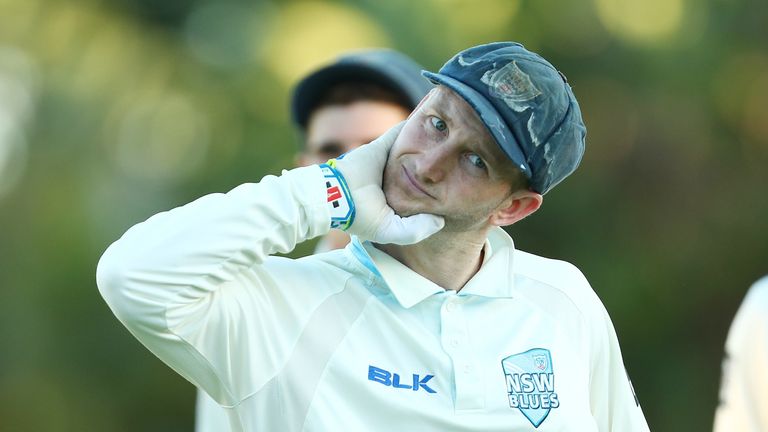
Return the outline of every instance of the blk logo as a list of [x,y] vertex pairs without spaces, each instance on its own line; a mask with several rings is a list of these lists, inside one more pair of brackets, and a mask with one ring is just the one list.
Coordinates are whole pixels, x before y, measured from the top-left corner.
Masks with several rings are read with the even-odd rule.
[[410,389],[413,391],[418,391],[422,389],[429,393],[435,394],[437,392],[431,388],[427,384],[434,376],[430,374],[424,375],[423,377],[418,374],[411,374],[411,379],[409,380],[403,381],[400,375],[396,373],[392,373],[384,369],[369,365],[368,378],[371,381],[377,382],[384,385],[399,389]]

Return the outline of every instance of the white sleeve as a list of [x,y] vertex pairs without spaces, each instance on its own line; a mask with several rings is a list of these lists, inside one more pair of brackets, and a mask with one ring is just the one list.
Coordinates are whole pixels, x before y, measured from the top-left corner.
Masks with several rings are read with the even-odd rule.
[[600,315],[596,318],[592,333],[592,356],[590,386],[590,402],[593,415],[601,432],[629,432],[650,431],[647,424],[624,365],[616,332],[607,312],[600,302],[599,309],[595,313]]
[[768,372],[766,368],[768,364],[768,276],[753,284],[738,311],[731,326],[726,343],[726,356],[723,363],[723,373],[720,394],[720,401],[715,414],[714,432],[734,431],[745,432],[758,432],[768,430]]
[[[285,297],[280,282],[260,266],[267,256],[276,252],[290,252],[299,242],[328,232],[330,220],[322,172],[317,165],[283,172],[280,177],[267,176],[258,183],[242,185],[225,194],[211,194],[178,208],[158,214],[133,227],[107,249],[98,263],[97,281],[100,292],[118,319],[149,349],[172,368],[223,405],[232,406],[254,391],[274,374],[280,352],[288,350],[286,339],[277,336],[290,332],[311,305],[313,295],[308,288],[296,299]],[[282,323],[278,317],[285,317],[292,322]]]

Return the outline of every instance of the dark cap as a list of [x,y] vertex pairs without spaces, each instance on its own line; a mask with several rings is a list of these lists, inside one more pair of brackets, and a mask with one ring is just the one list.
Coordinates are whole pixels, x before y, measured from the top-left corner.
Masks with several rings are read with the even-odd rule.
[[319,69],[310,74],[297,84],[294,90],[291,103],[291,113],[293,122],[305,130],[311,113],[316,106],[320,98],[324,96],[327,89],[335,85],[348,82],[367,82],[376,84],[388,89],[400,96],[402,100],[408,102],[410,110],[414,109],[419,102],[433,86],[421,77],[422,67],[410,58],[398,52],[387,49],[374,49],[354,52],[340,57],[334,62]]
[[424,71],[423,75],[433,82],[447,86],[470,104],[503,151],[527,177],[532,190],[544,194],[573,172],[579,164],[584,153],[586,130],[578,103],[565,77],[550,63],[541,56],[526,49],[521,44],[512,42],[497,42],[469,48],[459,53],[446,63],[437,74]]

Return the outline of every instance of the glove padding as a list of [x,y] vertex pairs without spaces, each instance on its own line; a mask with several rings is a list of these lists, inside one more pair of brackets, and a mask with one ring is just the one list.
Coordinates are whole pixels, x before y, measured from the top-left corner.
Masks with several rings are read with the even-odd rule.
[[430,214],[419,214],[406,217],[399,217],[387,203],[382,187],[383,172],[387,161],[389,152],[405,122],[401,122],[377,139],[350,152],[337,159],[335,163],[336,168],[342,175],[346,182],[356,209],[356,217],[347,230],[351,234],[356,235],[362,240],[370,240],[376,243],[412,244],[417,243],[442,229],[444,222],[442,217]]

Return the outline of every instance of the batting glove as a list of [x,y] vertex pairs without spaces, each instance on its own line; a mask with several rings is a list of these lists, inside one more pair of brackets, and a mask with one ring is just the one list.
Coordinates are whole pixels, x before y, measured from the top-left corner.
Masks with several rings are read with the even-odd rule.
[[407,217],[399,217],[387,203],[382,187],[382,179],[389,152],[405,122],[403,122],[390,129],[379,138],[321,166],[325,176],[328,199],[332,218],[331,227],[345,230],[363,240],[370,240],[377,243],[411,244],[419,242],[440,230],[445,225],[442,217],[430,214],[419,214]]

